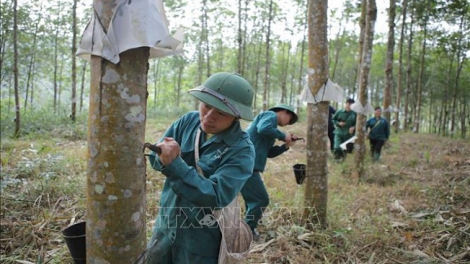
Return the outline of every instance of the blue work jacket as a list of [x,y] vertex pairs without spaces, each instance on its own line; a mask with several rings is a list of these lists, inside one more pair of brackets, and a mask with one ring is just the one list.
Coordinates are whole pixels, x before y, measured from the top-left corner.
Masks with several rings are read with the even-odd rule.
[[390,130],[389,125],[386,119],[382,118],[382,117],[378,119],[376,117],[372,117],[367,121],[366,125],[366,129],[370,129],[369,132],[369,138],[375,140],[388,140],[390,134]]
[[265,168],[266,164],[267,158],[272,158],[277,156],[288,150],[284,145],[278,146],[274,145],[276,139],[280,140],[284,140],[286,136],[284,132],[280,131],[277,127],[278,126],[277,115],[274,111],[266,111],[256,116],[253,122],[249,126],[246,131],[249,135],[251,140],[255,147],[256,154],[256,158],[254,166],[255,171],[263,172]]
[[165,235],[176,245],[195,254],[210,257],[216,257],[219,251],[221,236],[217,223],[212,213],[214,209],[219,209],[228,205],[238,194],[245,183],[252,174],[254,162],[254,149],[248,135],[242,130],[238,121],[225,131],[215,135],[204,141],[205,133],[201,131],[200,148],[199,152],[200,158],[198,164],[205,175],[199,175],[195,167],[195,138],[200,127],[199,112],[189,112],[171,125],[160,141],[165,137],[174,138],[179,144],[181,148],[181,156],[176,158],[171,164],[164,167],[154,152],[150,157],[151,166],[167,177],[161,194],[159,213],[155,225],[154,232],[160,231]]

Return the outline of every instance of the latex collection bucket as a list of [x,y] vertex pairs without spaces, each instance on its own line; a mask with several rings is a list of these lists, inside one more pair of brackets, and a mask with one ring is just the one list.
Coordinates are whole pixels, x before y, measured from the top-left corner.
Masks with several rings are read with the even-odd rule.
[[62,232],[63,236],[69,251],[75,264],[86,264],[86,222],[80,222],[65,228]]
[[293,167],[296,183],[300,185],[301,184],[302,184],[305,179],[306,175],[306,165],[304,164],[294,164]]

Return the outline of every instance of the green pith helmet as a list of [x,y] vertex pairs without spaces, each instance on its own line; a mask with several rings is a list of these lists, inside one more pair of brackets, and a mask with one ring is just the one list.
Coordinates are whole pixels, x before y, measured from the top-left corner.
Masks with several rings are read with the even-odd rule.
[[190,90],[189,93],[202,102],[218,109],[221,111],[229,114],[249,121],[253,120],[252,109],[252,103],[254,94],[252,86],[241,76],[235,73],[220,72],[214,74],[207,79],[202,85]]
[[298,118],[297,114],[295,113],[294,108],[288,105],[284,104],[279,104],[269,109],[271,111],[278,112],[276,111],[282,110],[286,110],[292,114],[292,117],[289,123],[291,125],[297,122]]

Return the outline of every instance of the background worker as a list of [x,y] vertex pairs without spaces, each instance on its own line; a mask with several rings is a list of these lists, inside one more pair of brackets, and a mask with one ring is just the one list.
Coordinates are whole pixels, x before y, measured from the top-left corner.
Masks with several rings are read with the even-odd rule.
[[330,105],[329,106],[328,125],[328,136],[330,144],[330,151],[333,151],[334,149],[334,133],[335,127],[333,121],[333,116],[336,112],[336,109]]
[[[355,101],[349,97],[346,102],[344,109],[337,110],[333,117],[333,122],[335,126],[334,135],[335,133],[334,142],[334,155],[336,160],[344,159],[346,156],[346,152],[339,146],[344,142],[354,136],[355,132],[356,118],[357,116],[355,112],[351,110],[351,106]],[[348,144],[347,152],[351,153],[352,151],[353,144]]]
[[[200,86],[190,90],[189,93],[200,101],[199,110],[187,113],[171,125],[156,145],[161,148],[161,154],[152,153],[150,157],[150,165],[167,177],[161,194],[159,211],[148,248],[148,264],[217,264],[222,237],[216,221],[205,221],[207,217],[213,216],[213,210],[225,207],[235,199],[253,171],[255,155],[254,148],[247,133],[242,130],[238,119],[253,120],[252,111],[253,89],[245,79],[235,73],[220,72],[211,76]],[[199,161],[196,165],[196,147],[199,154]],[[203,173],[198,173],[197,166]]]
[[[294,124],[299,118],[292,107],[284,104],[280,104],[258,115],[246,130],[255,147],[256,157],[252,175],[245,184],[241,191],[242,196],[245,202],[246,212],[245,220],[252,230],[253,234],[253,238],[256,242],[259,238],[259,233],[257,229],[258,223],[262,217],[262,213],[269,203],[269,196],[260,174],[264,171],[267,162],[267,158],[273,158],[287,151],[294,143],[298,137],[292,134],[286,133],[278,129],[278,125],[282,127]],[[274,145],[276,139],[286,142],[280,146]]]
[[381,150],[384,145],[389,138],[390,132],[390,128],[388,123],[386,119],[381,117],[382,110],[379,106],[375,108],[374,116],[367,121],[366,126],[367,133],[370,143],[371,155],[374,161],[379,161],[381,154]]

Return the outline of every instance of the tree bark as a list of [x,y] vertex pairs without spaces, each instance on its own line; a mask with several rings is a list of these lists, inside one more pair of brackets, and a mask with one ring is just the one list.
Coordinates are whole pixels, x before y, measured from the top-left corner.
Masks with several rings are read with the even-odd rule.
[[182,82],[182,78],[184,69],[184,65],[181,63],[178,67],[177,74],[176,78],[177,76],[176,91],[176,105],[177,109],[180,107]]
[[468,106],[467,108],[468,93],[464,93],[460,103],[461,107],[460,119],[461,125],[461,139],[466,139],[467,135],[467,121],[469,113],[467,113]]
[[[335,51],[334,62],[331,76],[331,80],[335,80],[336,69],[337,69],[339,58],[343,45],[346,32],[345,28],[343,28],[343,20],[342,18],[346,17],[346,26],[349,22],[349,11],[347,11],[345,15],[340,19],[340,22],[338,28],[339,28],[336,36],[335,45]],[[341,36],[340,34],[341,31]]]
[[457,71],[454,82],[454,87],[452,99],[451,122],[450,134],[452,138],[453,137],[456,131],[455,125],[456,123],[456,117],[457,101],[459,86],[460,75],[465,61],[466,60],[466,56],[467,55],[463,54],[462,47],[462,41],[464,29],[465,21],[464,17],[462,15],[461,20],[459,27],[460,28],[460,32],[457,45],[456,44],[457,50],[456,54],[457,58]]
[[289,67],[290,59],[290,51],[291,47],[290,40],[287,44],[287,48],[285,47],[287,43],[282,43],[281,45],[282,49],[282,53],[281,74],[281,78],[280,82],[281,86],[281,103],[286,103],[287,91],[287,79]]
[[[407,51],[407,59],[406,82],[405,100],[404,111],[404,130],[408,132],[409,120],[409,106],[411,90],[412,80],[412,55],[413,33],[414,15],[414,11],[412,8],[411,13],[411,18],[409,36]],[[413,5],[414,0],[411,0],[410,5],[411,8]]]
[[395,36],[394,32],[395,28],[395,19],[396,13],[395,0],[390,0],[389,11],[389,18],[388,22],[389,24],[388,39],[386,65],[385,72],[386,78],[386,82],[384,94],[383,108],[384,112],[384,117],[390,124],[392,95],[393,85],[393,68],[394,56]]
[[[201,26],[201,30],[199,38],[199,42],[197,46],[198,71],[197,76],[197,83],[198,85],[202,83],[204,68],[205,64],[204,49],[204,44],[206,40],[207,42],[206,34],[207,28],[207,24],[205,20],[207,17],[206,13],[207,5],[207,0],[202,0],[201,11],[200,20]],[[198,109],[198,100],[195,99],[193,100],[194,104],[194,109]],[[206,76],[209,77],[208,73],[206,73]]]
[[[307,16],[306,15],[304,23],[305,27],[304,28],[304,32],[302,41],[301,46],[300,65],[299,73],[298,78],[298,85],[297,94],[301,94],[303,83],[303,74],[304,76],[303,68],[304,56],[305,52],[306,34],[308,24],[307,20]],[[297,100],[297,113],[300,113],[300,109],[301,103],[299,97]],[[307,14],[308,16],[308,11]]]
[[[308,106],[307,156],[305,188],[304,197],[305,197],[303,219],[312,224],[319,224],[324,227],[327,225],[328,172],[327,165],[328,150],[327,143],[328,120],[329,102],[323,101],[316,104],[309,103]],[[328,80],[328,49],[327,26],[327,12],[328,0],[310,0],[308,4],[308,35],[309,64],[308,84],[310,90],[314,96]]]
[[60,65],[58,74],[57,87],[57,109],[60,109],[61,105],[61,101],[62,85],[63,80],[62,76],[64,65],[64,60],[65,62],[64,55],[65,54],[62,54],[60,60]]
[[211,76],[211,70],[210,49],[209,39],[208,18],[208,11],[207,0],[203,0],[203,9],[202,22],[203,24],[202,29],[202,33],[204,42],[206,65],[206,76],[207,78]]
[[84,94],[85,78],[87,63],[87,61],[84,61],[82,68],[81,83],[80,96],[80,100],[79,111],[81,112],[83,108],[83,100]]
[[159,93],[158,92],[158,81],[157,81],[159,77],[160,73],[160,60],[158,59],[154,61],[154,96],[153,100],[154,106],[155,108],[157,104],[157,98]]
[[27,107],[29,97],[30,86],[30,84],[32,88],[32,83],[34,66],[36,55],[36,48],[39,25],[42,19],[42,4],[41,4],[39,9],[39,13],[35,26],[33,39],[32,50],[30,55],[30,59],[28,72],[26,86],[24,105],[24,108],[26,111]]
[[13,7],[13,34],[14,62],[13,69],[14,85],[15,107],[15,123],[14,138],[18,138],[20,134],[20,124],[21,126],[20,117],[20,107],[19,96],[18,69],[18,11],[17,9],[18,5],[18,1],[14,0]]
[[243,39],[244,39],[243,35],[242,24],[243,19],[242,12],[243,8],[242,7],[242,0],[238,0],[238,27],[237,42],[238,46],[237,63],[237,72],[241,75],[243,76],[243,44]]
[[244,27],[242,37],[243,35],[242,42],[242,49],[241,54],[242,52],[241,63],[241,70],[240,74],[241,76],[245,76],[245,68],[247,68],[248,61],[247,50],[247,45],[248,25],[248,14],[247,16],[248,4],[249,0],[245,0],[244,3],[245,4],[244,11],[244,24],[243,22]]
[[449,56],[450,60],[446,76],[446,82],[443,88],[443,95],[441,100],[443,101],[442,106],[442,118],[440,123],[439,124],[439,129],[442,134],[442,135],[446,136],[448,135],[447,128],[449,113],[449,108],[450,88],[452,84],[452,72],[454,64],[455,56],[455,52],[452,52],[451,56]]
[[[359,81],[360,85],[359,84],[358,101],[364,106],[368,103],[367,92],[368,82],[371,64],[372,53],[374,34],[374,29],[377,16],[377,9],[375,0],[366,0],[367,4],[367,10],[364,39],[364,44],[362,54],[361,73]],[[357,138],[354,145],[355,155],[355,167],[352,176],[353,180],[358,180],[362,178],[364,173],[364,163],[366,150],[365,139],[365,130],[366,116],[362,113],[358,113],[356,123],[356,134]]]
[[[57,81],[58,75],[57,70],[58,72],[58,46],[59,28],[61,23],[57,23],[56,28],[54,42],[54,57],[53,61],[54,67],[53,77],[54,95],[54,104],[53,102],[54,109],[54,113],[57,113],[58,97],[58,86]],[[57,17],[60,17],[61,5],[59,0],[58,5],[58,10]]]
[[71,111],[71,115],[70,117],[72,122],[76,121],[76,105],[77,100],[76,89],[77,85],[76,76],[77,76],[76,69],[76,58],[75,54],[77,49],[76,45],[77,39],[76,41],[77,29],[77,4],[78,0],[74,0],[73,2],[72,13],[72,20],[73,18],[72,26],[72,66],[71,64],[72,70],[71,68],[72,74],[72,94]]
[[367,0],[361,0],[361,9],[360,28],[360,32],[358,44],[358,61],[356,69],[356,73],[355,78],[353,90],[351,93],[354,94],[356,93],[356,90],[360,83],[361,69],[362,62],[363,56],[363,50],[365,38],[366,17],[367,7]]
[[[120,62],[116,65],[100,57],[92,56],[91,65],[90,104],[88,122],[88,156],[87,183],[87,264],[101,264],[105,263],[122,264],[134,263],[139,255],[146,247],[146,217],[145,174],[146,169],[145,158],[142,153],[145,137],[146,108],[147,92],[147,79],[149,48],[143,47],[126,51],[120,54]],[[102,6],[95,11],[104,28],[108,28],[118,1],[94,0],[94,6]]]
[[263,96],[263,111],[266,111],[268,108],[268,99],[269,81],[270,59],[270,41],[271,27],[273,8],[273,0],[270,0],[269,5],[268,22],[266,36],[266,41],[265,60],[266,58],[265,70]]
[[37,66],[35,62],[33,65],[31,79],[31,80],[30,99],[30,106],[32,107],[34,102],[35,80],[36,72],[36,68]]
[[419,74],[417,82],[417,95],[416,108],[413,133],[419,133],[420,126],[421,120],[421,103],[422,99],[423,83],[424,78],[425,64],[427,38],[427,34],[428,28],[427,30],[428,17],[429,15],[427,14],[424,22],[423,29],[423,38],[421,51],[420,66]]
[[396,106],[397,108],[395,114],[395,123],[394,130],[395,128],[395,133],[399,133],[400,123],[400,104],[402,95],[403,75],[403,50],[404,38],[404,34],[406,27],[407,4],[408,2],[407,0],[403,0],[402,13],[402,22],[400,35],[399,48],[398,70],[397,85],[397,93]]
[[254,88],[254,92],[253,109],[255,111],[257,111],[257,103],[256,96],[258,93],[258,89],[259,85],[258,85],[260,77],[261,58],[262,44],[261,40],[258,46],[258,51],[256,57],[256,62],[255,79],[254,84],[255,82]]

